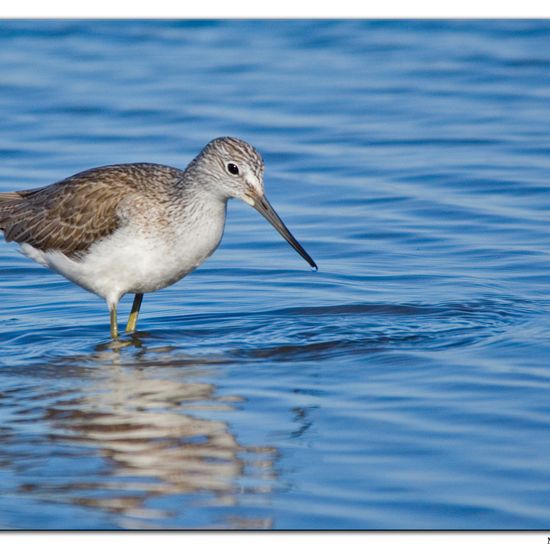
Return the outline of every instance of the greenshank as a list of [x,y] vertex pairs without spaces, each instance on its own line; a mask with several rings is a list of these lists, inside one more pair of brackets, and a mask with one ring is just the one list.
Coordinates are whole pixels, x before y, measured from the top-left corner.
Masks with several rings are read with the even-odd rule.
[[76,284],[106,300],[110,313],[110,332],[113,339],[118,338],[117,306],[121,297],[128,293],[135,295],[126,330],[129,334],[135,332],[143,295],[172,285],[203,263],[218,247],[224,230],[227,201],[238,197],[261,213],[302,257],[316,270],[317,265],[286,227],[265,196],[263,179],[264,165],[261,155],[249,143],[233,137],[221,137],[209,142],[184,170],[152,163],[119,164],[90,169],[48,186],[29,190],[0,193],[0,227],[6,240],[18,243],[23,254],[60,274]]

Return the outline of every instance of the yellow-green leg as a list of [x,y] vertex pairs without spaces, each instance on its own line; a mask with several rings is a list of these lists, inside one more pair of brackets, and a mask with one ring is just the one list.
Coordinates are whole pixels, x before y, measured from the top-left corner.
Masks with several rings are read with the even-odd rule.
[[117,306],[116,304],[112,304],[111,306],[110,304],[110,330],[111,338],[114,339],[118,339],[118,335],[117,314]]
[[143,293],[136,293],[134,299],[131,311],[126,328],[126,333],[132,333],[136,331],[137,321],[142,301],[143,297]]

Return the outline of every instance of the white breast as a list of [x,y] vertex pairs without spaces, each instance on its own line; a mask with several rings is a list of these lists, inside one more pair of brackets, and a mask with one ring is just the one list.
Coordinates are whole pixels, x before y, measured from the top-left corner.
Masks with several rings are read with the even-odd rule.
[[110,236],[94,244],[82,259],[72,259],[57,251],[42,252],[27,244],[21,246],[22,252],[32,259],[52,269],[78,285],[102,297],[111,303],[116,303],[125,293],[139,293],[152,292],[170,285],[179,280],[200,265],[217,248],[223,234],[225,219],[225,204],[212,205],[212,212],[201,212],[192,219],[188,219],[183,223],[165,224],[164,228],[146,227],[130,223]]

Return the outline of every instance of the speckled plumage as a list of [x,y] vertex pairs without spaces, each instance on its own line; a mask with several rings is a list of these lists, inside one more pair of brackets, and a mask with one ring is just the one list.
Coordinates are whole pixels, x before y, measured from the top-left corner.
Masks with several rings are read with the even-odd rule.
[[240,198],[260,211],[298,252],[314,267],[314,262],[291,235],[265,198],[263,187],[263,160],[254,148],[242,140],[227,137],[212,140],[184,170],[151,163],[122,164],[90,169],[48,186],[30,190],[0,193],[0,227],[7,241],[18,242],[24,254],[106,300],[111,311],[111,333],[115,337],[116,305],[123,295],[130,292],[140,296],[172,284],[200,265],[218,246],[223,234],[228,198]]
[[154,164],[139,163],[115,165],[91,169],[77,174],[57,183],[37,189],[6,193],[0,193],[0,228],[8,242],[26,243],[42,251],[57,250],[70,257],[83,256],[93,243],[110,235],[124,223],[125,212],[133,207],[137,209],[144,203],[158,204],[164,202],[169,204],[175,183],[183,177],[184,172],[175,168]]

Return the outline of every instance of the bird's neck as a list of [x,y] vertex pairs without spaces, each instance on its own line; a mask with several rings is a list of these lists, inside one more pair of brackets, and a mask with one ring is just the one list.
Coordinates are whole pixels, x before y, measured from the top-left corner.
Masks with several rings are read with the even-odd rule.
[[194,159],[175,183],[175,192],[181,201],[188,202],[192,200],[202,202],[214,201],[225,207],[229,198],[225,193],[223,187],[216,185],[212,179],[212,175],[205,168],[202,163]]
[[185,176],[177,182],[173,189],[170,208],[174,210],[174,218],[181,218],[181,222],[192,219],[197,220],[200,218],[205,219],[216,217],[225,221],[225,217],[228,198],[211,191],[210,186],[206,185],[198,179],[189,178]]

